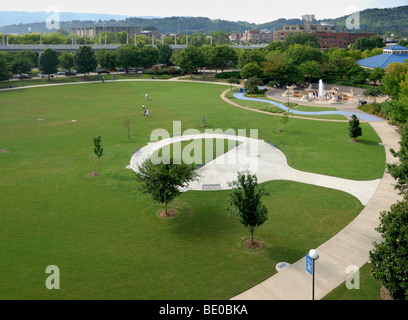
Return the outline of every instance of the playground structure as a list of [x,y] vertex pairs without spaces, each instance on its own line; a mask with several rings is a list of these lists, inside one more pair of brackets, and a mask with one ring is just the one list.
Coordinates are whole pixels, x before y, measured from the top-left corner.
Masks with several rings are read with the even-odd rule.
[[359,102],[364,100],[364,96],[357,94],[351,87],[350,92],[341,92],[338,87],[333,86],[330,90],[325,90],[322,80],[320,80],[318,90],[314,89],[311,84],[306,88],[298,88],[296,85],[288,86],[285,91],[282,95],[285,99],[292,98],[296,98],[302,101],[309,102],[322,102],[334,104],[352,102]]

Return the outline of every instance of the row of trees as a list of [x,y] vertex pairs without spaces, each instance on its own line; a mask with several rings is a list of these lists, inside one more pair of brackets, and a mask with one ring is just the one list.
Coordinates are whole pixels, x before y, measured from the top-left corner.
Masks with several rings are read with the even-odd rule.
[[[46,45],[67,44],[75,43],[81,45],[90,44],[105,44],[105,39],[107,44],[127,44],[134,43],[135,39],[130,37],[126,31],[118,32],[103,32],[93,37],[69,34],[66,30],[60,29],[56,32],[42,34],[38,33],[29,33],[21,35],[17,34],[7,34],[9,44],[39,44],[41,43]],[[229,38],[229,34],[223,31],[212,32],[214,33],[205,34],[200,32],[189,35],[181,35],[177,36],[163,35],[162,37],[153,39],[154,44],[185,44],[187,43],[196,46],[200,46],[214,44],[214,45],[231,44]],[[136,45],[143,45],[152,44],[152,38],[144,34],[140,34],[136,36]],[[2,33],[0,33],[0,37],[3,37]]]

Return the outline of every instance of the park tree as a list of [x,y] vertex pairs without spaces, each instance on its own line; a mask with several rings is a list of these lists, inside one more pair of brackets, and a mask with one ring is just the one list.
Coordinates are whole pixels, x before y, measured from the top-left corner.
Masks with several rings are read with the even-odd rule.
[[264,73],[263,69],[255,62],[250,62],[243,66],[240,73],[241,78],[245,79],[250,78],[257,78],[261,77]]
[[192,78],[193,71],[198,68],[203,66],[205,63],[205,58],[203,53],[201,49],[197,47],[193,46],[189,46],[179,52],[176,57],[176,63],[184,72],[188,71]]
[[381,108],[385,113],[386,111],[387,116],[391,121],[396,122],[403,124],[407,123],[408,117],[408,97],[402,96],[398,99],[392,99],[381,103]]
[[169,44],[163,43],[164,44],[159,43],[158,45],[157,43],[157,48],[159,51],[158,61],[161,63],[166,64],[166,65],[170,63],[170,59],[173,53],[173,49],[172,48]]
[[402,201],[398,201],[390,207],[390,211],[384,211],[380,213],[380,226],[376,229],[384,240],[380,243],[374,242],[374,249],[369,252],[370,260],[372,267],[372,274],[375,279],[381,282],[383,286],[387,288],[391,296],[395,300],[408,300],[408,202],[406,196]]
[[402,82],[408,78],[408,63],[403,63],[393,62],[388,65],[385,69],[385,75],[383,76],[381,81],[383,85],[381,88],[383,92],[394,98],[398,98],[400,91],[401,87],[400,86],[401,82]]
[[368,76],[369,80],[374,82],[374,84],[377,84],[377,81],[381,81],[382,78],[385,74],[385,72],[383,68],[379,67],[375,67],[375,68],[368,71]]
[[395,189],[399,190],[399,194],[403,194],[407,199],[408,187],[408,124],[405,124],[402,129],[401,137],[399,142],[400,146],[399,151],[395,151],[392,147],[390,150],[391,154],[396,158],[398,158],[398,161],[393,163],[387,163],[387,172],[396,180]]
[[159,56],[159,51],[157,48],[150,45],[146,45],[138,49],[140,58],[140,65],[145,67],[149,67],[158,62]]
[[187,188],[190,182],[197,179],[198,175],[195,170],[195,164],[184,164],[186,163],[175,164],[172,158],[167,161],[163,161],[157,164],[153,162],[151,158],[145,160],[142,164],[138,166],[138,171],[135,173],[137,181],[141,182],[140,190],[145,193],[150,193],[154,201],[158,202],[165,205],[165,216],[168,216],[168,204],[172,202],[175,198],[181,194],[180,189]]
[[9,71],[9,67],[8,62],[6,56],[7,55],[2,52],[0,52],[0,81],[7,80],[9,79],[11,75]]
[[362,135],[362,130],[360,126],[360,123],[356,115],[354,114],[353,114],[350,119],[349,124],[348,131],[349,129],[349,135],[355,143],[359,141],[355,139]]
[[103,68],[105,68],[109,70],[115,69],[117,60],[116,51],[108,51],[104,48],[103,48],[96,53],[98,64]]
[[65,70],[69,70],[69,71],[73,68],[75,64],[74,60],[74,56],[72,53],[68,52],[63,52],[59,57],[59,66]]
[[240,84],[240,80],[234,77],[231,77],[227,79],[227,82],[230,83],[231,87],[231,92],[232,90],[232,88],[234,84],[238,84],[236,85]]
[[287,58],[292,59],[292,61],[296,64],[300,64],[307,61],[311,61],[322,62],[323,56],[322,51],[318,48],[300,44],[296,44],[289,46],[290,47],[286,50],[286,54]]
[[37,54],[28,50],[23,50],[11,56],[13,57],[13,58],[11,62],[11,71],[17,74],[27,73],[31,71],[32,68],[36,66],[37,59]]
[[266,61],[265,57],[265,53],[259,49],[241,49],[238,54],[238,66],[242,68],[244,66],[249,63],[254,62],[256,62],[261,67],[262,63]]
[[126,119],[123,123],[124,127],[127,129],[128,137],[128,141],[130,141],[130,135],[131,127],[131,123],[130,119]]
[[283,40],[282,46],[284,49],[288,49],[291,45],[300,44],[306,46],[317,48],[320,48],[320,44],[318,39],[315,34],[310,34],[307,32],[296,32],[286,36],[284,42]]
[[302,78],[309,81],[310,82],[315,79],[320,79],[323,75],[322,69],[321,69],[319,65],[316,61],[313,61],[309,60],[311,61],[306,61],[301,63],[299,66],[299,71],[301,75]]
[[342,80],[347,73],[353,66],[356,62],[351,58],[349,57],[336,54],[333,54],[329,57],[327,66],[328,70],[332,75],[339,76],[341,80]]
[[124,45],[126,46],[122,46],[117,49],[117,62],[121,67],[125,67],[127,73],[127,68],[132,67],[140,66],[141,65],[141,61],[138,49],[133,45]]
[[221,45],[213,47],[210,53],[210,63],[216,70],[219,69],[223,72],[225,68],[234,66],[237,64],[238,58],[235,49],[227,45]]
[[56,73],[58,70],[59,61],[57,52],[52,49],[48,48],[44,50],[44,51],[39,57],[38,64],[39,68],[43,73],[48,74],[48,80],[50,80],[50,76],[52,73]]
[[286,75],[289,68],[289,66],[286,60],[286,54],[279,50],[275,50],[277,51],[272,51],[267,54],[266,57],[266,61],[262,63],[263,69],[265,74],[273,78],[275,81],[279,79],[283,79],[285,75]]
[[85,79],[85,74],[95,70],[97,66],[97,61],[96,56],[94,51],[90,46],[84,45],[79,48],[75,53],[74,58],[76,69],[79,73],[83,73]]
[[267,220],[267,209],[263,204],[261,200],[262,196],[268,195],[264,188],[258,185],[257,179],[256,175],[246,171],[238,173],[237,180],[228,184],[232,189],[232,190],[228,198],[228,209],[229,213],[237,217],[238,221],[250,232],[251,238],[250,243],[252,248],[254,245],[254,231]]
[[104,152],[101,142],[102,141],[101,136],[96,137],[98,138],[93,138],[94,150],[95,157],[94,158],[94,170],[92,174],[90,175],[95,176],[97,175],[96,169],[96,166],[97,160],[101,158],[103,156]]
[[258,94],[259,92],[258,87],[264,85],[263,81],[259,78],[255,77],[251,77],[245,80],[245,88],[247,89],[247,93],[250,94]]
[[[284,112],[282,116],[281,118],[280,116],[279,123],[279,131],[282,132],[284,131],[283,128],[286,123],[289,122],[289,117],[287,112]],[[289,106],[288,107],[289,109]]]
[[372,97],[374,99],[374,103],[376,103],[376,99],[380,96],[382,95],[382,91],[376,86],[371,86],[364,91],[364,96],[368,97]]

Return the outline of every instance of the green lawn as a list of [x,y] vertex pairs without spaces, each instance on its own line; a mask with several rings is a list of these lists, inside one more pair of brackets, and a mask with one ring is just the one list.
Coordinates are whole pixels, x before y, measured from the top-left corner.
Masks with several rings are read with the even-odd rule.
[[[379,179],[384,172],[385,156],[383,147],[378,145],[379,138],[369,124],[362,124],[363,136],[360,143],[349,143],[347,123],[332,123],[290,118],[283,133],[278,131],[278,118],[234,107],[220,99],[220,94],[228,87],[211,84],[151,81],[147,82],[122,82],[46,87],[0,92],[0,148],[10,152],[0,154],[1,227],[0,242],[0,299],[227,299],[251,287],[275,273],[275,264],[280,261],[294,262],[344,228],[364,207],[351,195],[339,191],[287,181],[272,181],[264,184],[270,195],[264,199],[269,211],[269,219],[254,234],[265,242],[264,248],[257,251],[247,251],[239,242],[250,234],[235,219],[229,218],[225,208],[228,191],[190,191],[181,195],[170,207],[179,211],[174,219],[162,219],[156,213],[162,208],[149,195],[140,193],[132,171],[125,169],[134,151],[150,141],[150,132],[161,127],[172,133],[173,120],[181,120],[182,129],[248,129],[259,129],[259,138],[275,143],[287,156],[289,165],[301,170],[354,179]],[[45,286],[47,265],[58,265],[61,276],[61,290],[47,290]],[[101,134],[105,155],[97,163],[98,177],[87,176],[93,169],[93,138]],[[145,102],[150,111],[150,119],[142,116],[145,91],[152,100]],[[122,124],[127,118],[131,120],[131,141],[127,141],[127,130]],[[208,127],[199,127],[204,113]]]
[[345,282],[336,288],[321,300],[381,300],[380,291],[381,283],[373,278],[371,275],[372,268],[370,263],[367,263],[359,269],[358,279],[359,281],[359,288],[348,289]]

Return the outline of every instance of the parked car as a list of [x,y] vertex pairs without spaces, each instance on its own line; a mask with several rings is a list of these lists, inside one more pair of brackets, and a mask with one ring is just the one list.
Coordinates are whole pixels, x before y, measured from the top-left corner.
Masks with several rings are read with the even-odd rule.
[[49,74],[38,74],[37,76],[41,78],[46,78],[51,77],[52,78],[56,76],[53,74],[47,75]]
[[75,71],[67,71],[65,72],[65,76],[76,76],[77,74],[78,73],[74,70]]
[[125,72],[126,70],[127,69],[123,67],[118,69],[117,68],[117,72]]
[[26,75],[28,74],[17,74],[13,76],[13,78],[22,79],[22,78],[25,79],[30,79],[33,77]]
[[65,73],[69,71],[65,70],[62,70],[64,71],[58,71],[58,73],[56,74],[61,75],[65,75]]
[[98,74],[107,73],[105,74],[110,74],[110,70],[105,69],[101,68],[99,69],[98,69],[94,72],[97,72]]

